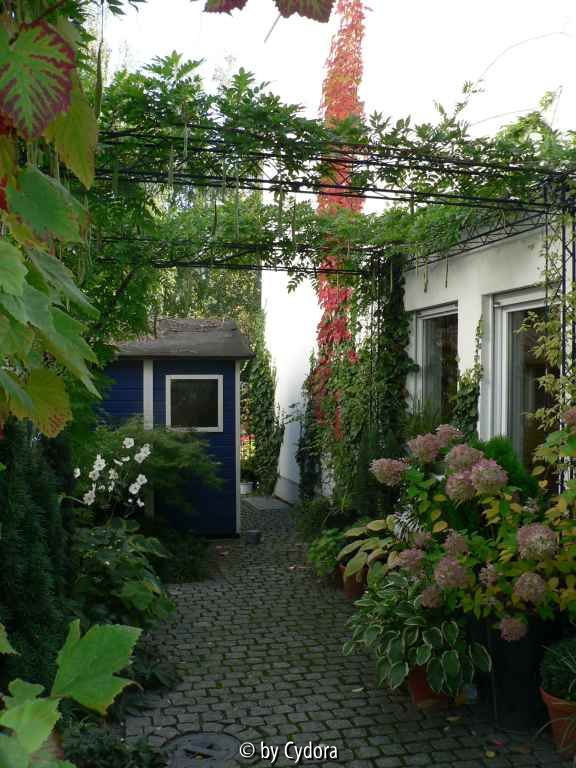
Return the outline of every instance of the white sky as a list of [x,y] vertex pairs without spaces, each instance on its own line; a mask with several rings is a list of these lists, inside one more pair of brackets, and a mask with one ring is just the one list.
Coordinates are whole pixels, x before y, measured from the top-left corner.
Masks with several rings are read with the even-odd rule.
[[[498,56],[484,78],[485,93],[475,96],[466,114],[478,133],[492,133],[499,124],[515,117],[487,119],[499,114],[534,108],[545,91],[563,90],[554,115],[555,127],[576,128],[576,8],[573,0],[483,0],[479,4],[463,0],[368,0],[364,54],[365,71],[362,92],[367,112],[377,110],[396,119],[411,114],[415,120],[435,120],[434,101],[438,100],[449,108],[459,99],[464,80],[476,80]],[[273,0],[248,0],[246,9],[227,15],[202,13],[204,0],[149,0],[139,11],[128,11],[124,17],[106,19],[105,37],[110,48],[112,69],[126,63],[131,69],[175,50],[192,59],[205,59],[202,71],[208,81],[217,67],[228,69],[226,58],[232,55],[237,65],[254,72],[259,80],[269,81],[273,90],[286,101],[302,104],[310,116],[317,115],[324,69],[336,18],[327,25],[294,17],[280,20],[267,43],[263,42],[277,16]],[[528,38],[546,36],[523,43]]]

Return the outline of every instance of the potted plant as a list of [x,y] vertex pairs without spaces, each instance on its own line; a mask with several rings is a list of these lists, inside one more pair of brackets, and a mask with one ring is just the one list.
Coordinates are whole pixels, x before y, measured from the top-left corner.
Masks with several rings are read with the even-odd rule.
[[395,689],[407,683],[414,704],[422,709],[447,704],[450,698],[456,696],[473,683],[476,670],[490,671],[491,659],[484,646],[477,643],[468,643],[461,626],[445,612],[422,608],[423,584],[417,577],[399,572],[387,572],[384,567],[376,565],[369,573],[367,593],[356,603],[357,611],[351,620],[352,638],[345,646],[344,653],[350,653],[359,647],[371,649],[376,654],[379,683]]
[[252,454],[241,459],[241,469],[240,492],[243,495],[251,494],[254,490],[256,482],[256,473],[254,467],[254,455]]
[[576,636],[561,641],[549,647],[545,651],[541,666],[541,676],[542,686],[540,690],[543,702],[547,708],[551,727],[556,748],[566,757],[576,755]]
[[368,571],[371,564],[386,557],[389,552],[389,547],[394,541],[390,535],[384,536],[376,535],[388,530],[387,520],[379,519],[360,524],[358,523],[343,534],[344,539],[348,542],[340,551],[337,558],[343,584],[344,592],[349,599],[357,599],[363,594],[366,587]]

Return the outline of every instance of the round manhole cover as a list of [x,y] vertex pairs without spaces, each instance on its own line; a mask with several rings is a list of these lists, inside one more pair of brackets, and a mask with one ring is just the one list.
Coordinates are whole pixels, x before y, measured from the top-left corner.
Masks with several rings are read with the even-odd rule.
[[170,757],[169,768],[191,768],[195,766],[215,766],[239,755],[239,740],[227,734],[205,733],[190,733],[171,740],[165,748]]

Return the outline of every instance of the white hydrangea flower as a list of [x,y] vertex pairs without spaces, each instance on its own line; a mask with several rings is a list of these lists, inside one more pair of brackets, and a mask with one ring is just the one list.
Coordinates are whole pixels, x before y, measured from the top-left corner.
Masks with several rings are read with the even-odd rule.
[[97,454],[96,459],[94,463],[94,467],[93,468],[98,471],[102,471],[106,466],[106,462],[100,454]]
[[81,471],[79,467],[75,467],[73,475],[75,479],[78,479],[80,477],[81,473]]
[[83,503],[88,506],[90,506],[94,503],[95,499],[95,486],[93,486],[91,490],[85,493],[83,499]]
[[129,449],[133,447],[134,447],[135,442],[133,438],[129,437],[125,438],[122,444],[124,448]]
[[100,472],[96,469],[94,469],[89,473],[88,477],[94,482],[98,480],[100,476]]

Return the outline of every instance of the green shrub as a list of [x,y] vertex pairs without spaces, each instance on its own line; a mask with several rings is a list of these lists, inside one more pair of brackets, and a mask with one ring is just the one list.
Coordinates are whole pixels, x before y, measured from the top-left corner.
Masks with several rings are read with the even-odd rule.
[[306,541],[311,541],[320,535],[328,521],[333,514],[332,503],[328,497],[320,496],[311,499],[301,501],[292,508],[291,513],[295,522],[297,531],[301,537]]
[[337,557],[344,543],[343,532],[339,529],[335,528],[331,528],[323,531],[318,538],[314,539],[310,544],[308,548],[308,558],[317,574],[322,577],[330,576],[336,569],[338,564]]
[[63,526],[55,480],[43,454],[41,442],[33,440],[31,427],[25,422],[12,422],[6,425],[4,438],[0,443],[0,462],[6,466],[6,471],[0,473],[0,599],[0,619],[6,626],[13,644],[19,655],[5,660],[6,676],[24,676],[37,683],[46,684],[52,677],[56,652],[65,633],[65,598],[68,551],[67,535]]
[[509,480],[509,485],[517,487],[521,490],[526,497],[535,497],[539,495],[538,479],[529,473],[516,453],[511,440],[503,436],[492,437],[488,442],[471,443],[476,447],[480,448],[488,458],[495,460],[508,474]]
[[167,759],[163,754],[149,745],[145,739],[141,739],[135,742],[129,743],[112,731],[107,726],[91,722],[82,722],[69,725],[62,731],[62,742],[65,758],[73,763],[78,768],[161,768],[167,765]]
[[576,701],[576,636],[559,642],[546,649],[541,665],[541,679],[543,689],[549,694],[560,699]]
[[[194,504],[190,497],[190,482],[209,487],[219,488],[222,482],[218,475],[219,463],[210,456],[206,443],[198,436],[189,432],[178,431],[157,427],[152,430],[144,430],[141,419],[135,418],[127,421],[120,428],[100,427],[93,433],[90,455],[84,455],[84,463],[78,462],[83,470],[82,477],[86,477],[85,465],[91,465],[97,453],[101,454],[109,466],[113,465],[114,459],[119,460],[126,452],[122,445],[125,438],[132,438],[139,447],[148,444],[151,448],[150,454],[141,466],[141,470],[147,478],[148,484],[159,497],[169,498],[171,505],[181,510],[183,518],[194,511]],[[80,495],[91,486],[80,483],[76,495]]]
[[146,518],[142,521],[142,533],[157,538],[162,544],[169,556],[157,562],[155,567],[158,574],[164,583],[170,584],[177,583],[187,583],[204,579],[208,576],[211,548],[209,542],[203,538],[186,531],[177,530],[167,521],[160,517],[155,517],[150,519]]
[[174,608],[152,563],[169,556],[157,539],[141,535],[137,522],[114,518],[106,525],[77,529],[73,544],[73,554],[77,576],[72,593],[80,617],[88,624],[93,622],[122,623],[148,628],[167,618]]

